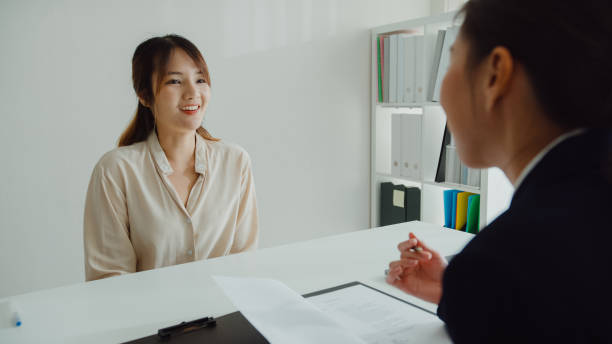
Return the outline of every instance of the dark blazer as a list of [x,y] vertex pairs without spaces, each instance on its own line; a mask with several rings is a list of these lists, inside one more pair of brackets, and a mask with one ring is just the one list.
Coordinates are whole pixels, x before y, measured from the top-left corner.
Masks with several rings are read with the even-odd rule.
[[549,151],[528,175],[516,191],[508,209],[475,237],[449,264],[443,278],[443,293],[437,313],[446,324],[450,337],[457,343],[612,343],[612,130],[589,130],[583,134],[567,139]]

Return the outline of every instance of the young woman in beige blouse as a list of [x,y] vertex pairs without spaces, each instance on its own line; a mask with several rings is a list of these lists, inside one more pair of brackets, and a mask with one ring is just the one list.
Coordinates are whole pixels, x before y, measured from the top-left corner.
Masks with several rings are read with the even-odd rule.
[[86,279],[90,280],[226,255],[256,248],[258,239],[258,219],[254,184],[249,156],[242,148],[212,137],[201,125],[210,96],[210,80],[206,63],[196,46],[181,36],[169,35],[147,40],[138,46],[132,59],[133,85],[139,100],[136,115],[119,140],[119,147],[105,154],[94,168],[87,194],[84,221],[84,238]]

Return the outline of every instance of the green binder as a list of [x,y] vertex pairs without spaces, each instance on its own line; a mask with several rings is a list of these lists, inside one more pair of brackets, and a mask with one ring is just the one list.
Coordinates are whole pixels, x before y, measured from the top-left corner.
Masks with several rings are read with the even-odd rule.
[[377,60],[378,80],[378,102],[383,102],[382,78],[381,59],[381,51],[380,36],[378,36],[377,39]]
[[471,195],[468,199],[468,206],[467,217],[466,232],[474,234],[477,234],[479,230],[479,221],[480,199],[480,195]]

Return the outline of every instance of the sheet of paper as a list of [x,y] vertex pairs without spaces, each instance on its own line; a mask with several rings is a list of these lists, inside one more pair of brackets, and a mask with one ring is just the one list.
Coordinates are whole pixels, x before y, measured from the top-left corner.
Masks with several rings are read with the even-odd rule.
[[271,343],[295,343],[299,344],[322,343],[365,343],[360,338],[348,331],[329,317],[322,313],[319,309],[295,292],[279,281],[268,279],[228,277],[224,276],[211,276],[232,302],[258,331]]
[[306,298],[326,314],[346,328],[350,332],[356,334],[366,342],[374,344],[399,343],[452,343],[447,334],[442,321],[436,316],[427,312],[362,285],[356,285],[327,293]]

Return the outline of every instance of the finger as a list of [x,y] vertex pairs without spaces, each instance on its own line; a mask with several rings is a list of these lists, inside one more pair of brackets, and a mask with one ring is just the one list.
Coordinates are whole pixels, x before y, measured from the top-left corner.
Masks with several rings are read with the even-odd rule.
[[401,265],[400,261],[394,261],[390,263],[389,264],[389,270],[392,270],[398,267],[401,267]]
[[401,284],[401,279],[390,276],[387,276],[386,281],[389,284],[399,288]]
[[405,277],[401,277],[394,279],[387,279],[387,283],[405,292],[412,294],[412,291],[408,289],[406,289],[406,282]]
[[405,269],[406,268],[412,268],[419,264],[419,261],[415,259],[401,259],[399,262],[398,266],[399,266]]
[[402,266],[400,261],[397,261],[392,263],[393,265],[390,264],[390,266],[388,270],[388,274],[397,273],[401,273],[403,269],[403,266]]
[[409,235],[410,239],[408,240],[412,240],[413,239],[417,241],[418,242],[414,245],[421,247],[425,250],[430,251],[434,251],[429,246],[425,244],[425,242],[417,237],[416,236],[414,233],[410,232]]
[[416,238],[412,238],[410,239],[400,243],[398,246],[398,248],[400,252],[407,251],[414,248],[418,246],[418,241]]
[[413,239],[417,240],[417,243],[414,245],[423,249],[423,251],[428,251],[432,254],[432,258],[434,257],[439,258],[441,257],[437,251],[432,249],[427,245],[422,240],[418,239],[414,233],[410,232],[409,235],[409,240]]
[[408,259],[403,259],[399,261],[394,261],[389,264],[389,268],[387,271],[387,276],[388,276],[394,272],[398,274],[398,275],[404,273],[410,273],[415,269],[418,264],[418,260]]
[[402,252],[400,256],[401,259],[406,259],[404,258],[410,259],[414,259],[422,261],[427,261],[431,259],[433,255],[431,252],[423,250],[424,251],[413,251],[415,252],[406,251]]
[[391,283],[392,282],[400,278],[401,273],[402,275],[403,270],[401,267],[397,267],[399,268],[390,269],[388,274],[386,278],[387,282]]

